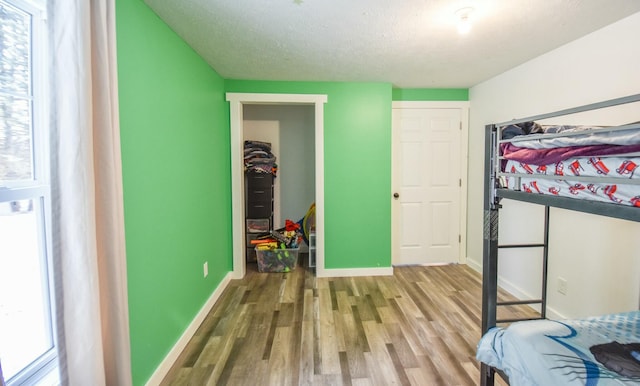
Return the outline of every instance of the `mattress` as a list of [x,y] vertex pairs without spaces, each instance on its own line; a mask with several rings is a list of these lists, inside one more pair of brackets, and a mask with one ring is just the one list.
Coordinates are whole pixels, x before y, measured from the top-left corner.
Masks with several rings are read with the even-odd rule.
[[[589,127],[552,126],[544,128],[534,123],[528,123],[520,130],[520,126],[509,126],[503,130],[503,135],[512,138],[510,142],[500,142],[502,187],[513,190],[605,202],[640,207],[640,129],[610,131]],[[567,137],[557,137],[558,133],[572,133]],[[534,132],[550,132],[554,134],[530,134]],[[626,127],[639,126],[635,124]]]
[[520,147],[535,149],[544,149],[575,146],[610,145],[635,145],[640,144],[640,130],[638,130],[638,123],[635,123],[619,126],[613,129],[604,127],[584,126],[544,126],[529,122],[524,124],[514,125],[508,125],[502,129],[503,139],[512,139],[514,144]]
[[[503,178],[504,187],[513,190],[519,190],[531,193],[553,195],[640,207],[640,184],[630,184],[628,180],[640,181],[640,157],[590,157],[588,158],[572,158],[555,163],[539,165],[510,160],[505,163],[505,171],[523,176],[518,178],[507,175]],[[610,177],[606,182],[600,183],[595,179],[586,182],[576,179],[576,177]]]
[[490,330],[483,336],[478,344],[476,358],[490,366],[502,370],[509,378],[510,384],[514,386],[525,385],[640,385],[640,311],[635,311],[582,319],[557,321],[547,320],[526,321],[514,323],[506,328],[496,327]]

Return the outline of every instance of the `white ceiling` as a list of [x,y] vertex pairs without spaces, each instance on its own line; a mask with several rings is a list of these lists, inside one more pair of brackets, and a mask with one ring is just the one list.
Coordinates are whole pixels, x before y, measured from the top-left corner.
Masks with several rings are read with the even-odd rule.
[[[544,53],[632,14],[640,11],[640,0],[144,0],[149,6],[223,77],[227,79],[388,82],[400,88],[468,88]],[[457,33],[455,11],[466,6],[475,7],[472,15],[473,27],[469,34],[461,35]]]

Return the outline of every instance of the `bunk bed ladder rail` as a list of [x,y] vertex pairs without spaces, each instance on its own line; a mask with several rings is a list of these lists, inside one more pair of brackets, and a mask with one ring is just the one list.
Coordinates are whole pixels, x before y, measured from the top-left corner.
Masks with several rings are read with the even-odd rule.
[[[482,330],[483,334],[498,323],[505,323],[530,319],[532,318],[508,319],[497,320],[497,306],[504,306],[534,304],[540,304],[540,317],[534,319],[544,319],[546,315],[547,281],[549,226],[549,206],[545,206],[544,225],[544,239],[542,243],[498,245],[498,211],[500,207],[500,198],[496,195],[497,182],[495,172],[487,173],[488,170],[494,171],[499,169],[495,163],[499,161],[498,156],[495,152],[498,132],[496,125],[487,125],[485,136],[485,153],[484,226],[483,247]],[[503,248],[543,248],[542,265],[542,287],[540,299],[509,301],[497,302],[498,286],[498,250]],[[481,386],[494,385],[495,369],[481,362]],[[501,377],[507,379],[504,374],[500,373]]]
[[523,305],[540,304],[540,316],[535,318],[523,318],[501,319],[496,319],[495,323],[508,323],[525,320],[540,319],[546,319],[547,287],[548,250],[549,230],[549,215],[550,211],[549,206],[545,206],[544,221],[544,241],[541,243],[517,244],[503,245],[498,245],[498,249],[519,248],[543,248],[542,265],[541,296],[539,299],[521,300],[496,302],[497,306]]
[[[496,324],[497,290],[497,259],[491,259],[491,256],[497,256],[498,246],[498,216],[499,200],[496,196],[496,183],[494,170],[494,162],[498,162],[494,157],[495,141],[497,141],[496,125],[487,125],[485,133],[484,182],[484,202],[483,206],[484,212],[483,257],[482,302],[482,334]],[[493,385],[495,369],[481,362],[481,386]]]

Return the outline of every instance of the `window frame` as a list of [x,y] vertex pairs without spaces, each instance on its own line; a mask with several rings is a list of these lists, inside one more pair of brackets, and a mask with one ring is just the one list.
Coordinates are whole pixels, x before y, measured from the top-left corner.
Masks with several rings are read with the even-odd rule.
[[[31,16],[30,57],[29,65],[30,83],[27,97],[30,103],[31,115],[31,133],[32,147],[31,151],[32,175],[31,180],[11,181],[0,181],[0,202],[8,202],[20,200],[32,200],[34,213],[37,217],[38,233],[41,268],[41,277],[43,281],[43,300],[48,303],[47,324],[51,339],[51,347],[36,359],[9,379],[5,379],[7,386],[29,383],[36,384],[45,378],[52,379],[52,383],[58,383],[58,347],[55,316],[56,312],[53,280],[52,237],[52,206],[51,199],[49,133],[47,129],[48,111],[47,99],[48,89],[47,64],[46,0],[1,0],[23,11]],[[0,90],[5,95],[10,94]]]

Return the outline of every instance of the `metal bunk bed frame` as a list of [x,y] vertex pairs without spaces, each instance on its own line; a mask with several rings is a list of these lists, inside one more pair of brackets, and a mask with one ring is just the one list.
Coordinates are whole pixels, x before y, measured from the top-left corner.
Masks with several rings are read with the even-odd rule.
[[[640,101],[640,93],[629,96],[539,115],[507,122],[487,125],[485,134],[484,221],[483,250],[482,320],[482,330],[483,334],[498,323],[508,323],[527,319],[497,319],[497,306],[540,304],[540,319],[546,318],[547,272],[550,207],[554,207],[633,221],[640,222],[640,208],[609,203],[591,201],[516,191],[499,188],[498,175],[499,156],[497,152],[499,128],[508,124],[515,124],[567,115]],[[498,285],[498,250],[503,248],[542,248],[542,291],[540,299],[497,302]],[[543,243],[502,245],[498,244],[498,228],[500,203],[503,198],[543,205],[545,209],[544,222],[544,238]],[[494,377],[497,373],[508,382],[507,376],[499,370],[481,363],[481,386],[494,385]]]

